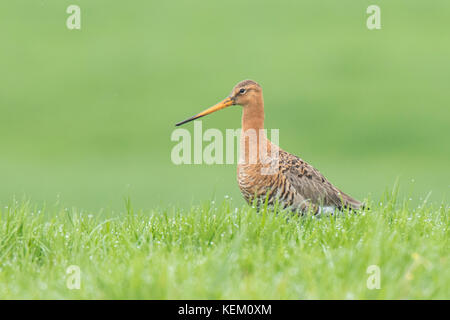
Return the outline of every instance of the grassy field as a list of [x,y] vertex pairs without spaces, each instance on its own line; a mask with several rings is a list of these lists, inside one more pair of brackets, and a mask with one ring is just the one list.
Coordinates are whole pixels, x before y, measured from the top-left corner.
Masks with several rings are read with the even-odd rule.
[[[0,287],[0,298],[167,298],[449,298],[448,235],[450,106],[450,44],[448,37],[450,6],[449,0],[379,0],[270,1],[266,0],[230,1],[181,0],[173,2],[136,0],[131,4],[101,0],[20,0],[0,2]],[[314,165],[336,186],[358,199],[374,199],[373,210],[357,217],[288,219],[270,213],[259,215],[245,204],[236,185],[236,165],[175,165],[169,156],[175,144],[170,138],[175,124],[224,98],[238,81],[249,78],[258,81],[264,88],[266,127],[280,130],[280,146]],[[241,107],[232,107],[203,119],[203,128],[232,129],[240,128]],[[65,268],[72,263],[80,266],[83,274],[81,291],[65,288]],[[366,289],[366,268],[374,263],[381,267],[382,290]],[[367,30],[367,7],[375,3],[381,7],[382,30]],[[67,7],[75,3],[81,7],[81,30],[66,29]],[[377,204],[397,180],[400,186],[397,205]],[[124,211],[123,197],[131,197],[136,212]]]
[[[250,207],[234,209],[228,200],[216,205],[210,202],[187,210],[173,209],[162,209],[145,212],[134,211],[130,202],[123,214],[102,217],[75,210],[38,209],[26,203],[16,203],[1,209],[0,230],[2,237],[0,244],[0,298],[53,298],[140,299],[392,299],[444,299],[450,297],[449,232],[449,208],[425,205],[411,208],[408,202],[396,204],[394,198],[382,204],[373,204],[373,210],[356,215],[326,216],[319,218],[312,216],[300,217],[282,212],[262,211],[258,213]],[[373,264],[380,268],[380,289],[369,290],[367,286],[367,268]],[[80,289],[68,289],[66,282],[70,274],[65,273],[71,264],[80,267]]]
[[[37,204],[56,203],[96,211],[106,208],[117,211],[122,208],[122,197],[130,193],[137,207],[148,209],[158,206],[177,205],[184,207],[229,195],[237,206],[244,205],[235,180],[235,165],[209,165],[175,166],[169,158],[175,142],[169,140],[175,124],[224,98],[238,81],[249,78],[262,84],[266,103],[266,127],[280,129],[280,147],[312,163],[343,190],[360,199],[370,196],[377,200],[399,177],[402,195],[412,197],[416,205],[431,191],[430,201],[448,200],[450,173],[449,125],[450,45],[446,32],[450,15],[450,3],[446,0],[381,1],[382,30],[371,31],[366,28],[366,9],[373,1],[301,1],[241,1],[213,2],[194,0],[171,3],[137,0],[131,6],[104,0],[77,0],[82,12],[81,30],[68,30],[65,25],[69,0],[29,1],[1,1],[0,8],[0,25],[2,45],[0,52],[0,203],[6,205],[14,196],[30,198]],[[241,109],[235,107],[210,116],[203,121],[203,128],[240,128]]]

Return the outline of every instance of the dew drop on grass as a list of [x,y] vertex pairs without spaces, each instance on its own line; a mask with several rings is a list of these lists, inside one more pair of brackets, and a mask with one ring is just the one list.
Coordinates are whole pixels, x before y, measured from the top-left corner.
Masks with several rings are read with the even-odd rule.
[[39,282],[38,286],[40,290],[46,290],[48,287],[46,283],[44,282]]
[[348,292],[346,295],[346,299],[351,300],[355,299],[355,295],[351,292]]

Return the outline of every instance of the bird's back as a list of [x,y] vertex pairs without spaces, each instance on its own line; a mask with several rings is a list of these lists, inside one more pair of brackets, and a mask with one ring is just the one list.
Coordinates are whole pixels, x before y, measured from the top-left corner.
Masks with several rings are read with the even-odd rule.
[[[256,199],[260,202],[268,201],[269,206],[277,202],[283,207],[304,212],[310,210],[315,213],[319,213],[325,211],[341,210],[345,208],[356,210],[362,206],[361,202],[353,198],[341,191],[333,185],[316,169],[298,157],[278,148],[278,161],[274,163],[264,164],[260,162],[253,164],[238,164],[238,183],[241,191],[245,199],[250,203]],[[277,170],[272,170],[272,174],[264,174],[270,165]]]

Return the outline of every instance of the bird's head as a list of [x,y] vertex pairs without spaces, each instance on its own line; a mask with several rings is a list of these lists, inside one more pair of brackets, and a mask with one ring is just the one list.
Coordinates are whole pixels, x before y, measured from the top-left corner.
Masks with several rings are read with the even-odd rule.
[[234,104],[237,105],[246,106],[252,102],[256,100],[261,96],[262,90],[261,86],[256,82],[252,80],[245,80],[238,83],[233,89],[230,95],[230,97],[234,100]]
[[225,108],[234,105],[240,105],[245,107],[262,96],[262,89],[260,85],[256,82],[252,80],[245,80],[238,83],[233,89],[230,95],[222,101],[198,114],[192,117],[180,122],[175,125],[179,126],[183,124],[194,120],[207,115],[214,112]]

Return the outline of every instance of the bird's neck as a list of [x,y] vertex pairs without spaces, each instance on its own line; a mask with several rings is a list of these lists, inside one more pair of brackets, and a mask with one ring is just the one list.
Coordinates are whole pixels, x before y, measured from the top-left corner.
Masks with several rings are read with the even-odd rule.
[[243,107],[242,120],[242,130],[245,131],[249,129],[257,130],[258,131],[264,129],[264,103],[262,97],[253,101],[247,105]]
[[[264,104],[262,96],[261,96],[247,105],[243,106],[242,123],[242,129],[240,141],[240,149],[242,160],[246,163],[254,163],[255,159],[258,164],[260,161],[261,144],[265,143],[270,149],[270,143],[267,139],[264,129]],[[252,156],[255,157],[252,161]]]

